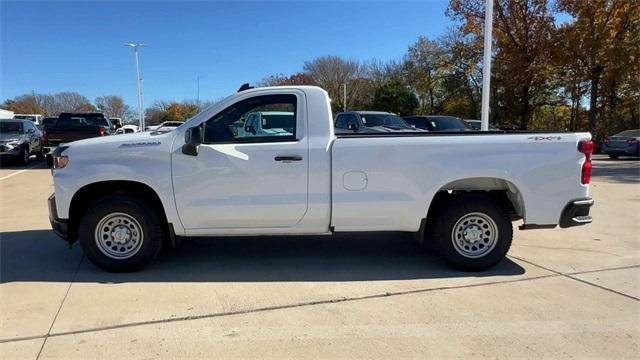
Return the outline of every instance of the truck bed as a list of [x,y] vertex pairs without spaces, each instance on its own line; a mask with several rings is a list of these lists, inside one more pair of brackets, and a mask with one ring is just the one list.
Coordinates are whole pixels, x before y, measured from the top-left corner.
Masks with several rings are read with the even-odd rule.
[[376,231],[385,230],[416,231],[427,213],[430,202],[439,191],[464,190],[503,189],[522,207],[519,211],[526,224],[546,225],[558,223],[562,209],[572,200],[588,197],[588,186],[580,184],[581,167],[585,157],[577,149],[578,141],[591,138],[589,133],[525,132],[492,131],[488,132],[345,134],[337,135],[332,147],[332,224],[336,231]]

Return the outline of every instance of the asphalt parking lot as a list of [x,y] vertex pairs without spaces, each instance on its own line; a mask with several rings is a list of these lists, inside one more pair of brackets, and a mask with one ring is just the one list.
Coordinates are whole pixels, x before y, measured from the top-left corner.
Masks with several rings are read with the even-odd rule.
[[637,358],[640,351],[640,161],[629,159],[612,161],[596,155],[592,187],[594,223],[589,226],[562,230],[517,231],[508,259],[487,273],[464,273],[451,270],[433,255],[422,253],[408,237],[397,234],[321,237],[211,239],[188,241],[141,272],[130,274],[107,274],[88,262],[77,245],[70,249],[49,228],[46,199],[52,191],[52,179],[43,162],[34,162],[26,168],[3,166],[0,170],[0,355],[2,359],[71,358],[219,358],[242,357],[277,358],[439,358],[466,357]]

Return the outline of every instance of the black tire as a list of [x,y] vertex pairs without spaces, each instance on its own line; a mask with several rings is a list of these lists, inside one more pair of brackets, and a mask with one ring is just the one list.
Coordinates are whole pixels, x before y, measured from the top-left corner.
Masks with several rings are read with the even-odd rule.
[[[156,211],[152,210],[144,200],[134,196],[134,195],[111,195],[101,199],[89,207],[82,218],[79,228],[79,240],[85,254],[93,264],[109,272],[129,272],[136,271],[142,268],[159,255],[166,237],[165,228]],[[115,214],[123,214],[134,219],[140,228],[141,238],[141,245],[134,245],[139,249],[129,257],[123,258],[113,258],[105,253],[104,246],[112,245],[99,245],[99,241],[96,237],[97,228],[104,219]],[[116,249],[120,246],[114,242]],[[111,226],[105,223],[104,227]],[[127,225],[122,225],[127,229]]]
[[17,161],[18,161],[20,165],[26,165],[30,162],[29,161],[30,156],[28,147],[22,147],[19,155]]
[[36,154],[37,161],[38,160],[43,160],[45,156],[44,152],[44,148],[41,144],[39,151]]
[[608,155],[610,159],[615,160],[619,158],[620,156],[621,155],[614,154],[610,154]]
[[[457,269],[465,271],[477,271],[487,269],[499,263],[506,255],[511,245],[513,236],[512,223],[505,209],[486,197],[474,194],[464,194],[453,196],[438,209],[432,226],[433,238],[437,250],[444,258]],[[474,238],[469,241],[465,241],[468,231],[475,231]],[[464,226],[466,219],[471,222]],[[454,238],[460,239],[454,244]],[[481,229],[484,225],[488,229]]]

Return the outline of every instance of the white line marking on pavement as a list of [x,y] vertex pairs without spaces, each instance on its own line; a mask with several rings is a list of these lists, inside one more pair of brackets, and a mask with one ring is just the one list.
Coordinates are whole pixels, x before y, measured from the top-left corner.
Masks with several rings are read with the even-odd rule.
[[32,169],[39,165],[40,164],[35,164],[25,169],[15,172],[12,173],[1,178],[0,177],[0,181],[7,179],[15,175],[17,175],[27,171],[28,170]]

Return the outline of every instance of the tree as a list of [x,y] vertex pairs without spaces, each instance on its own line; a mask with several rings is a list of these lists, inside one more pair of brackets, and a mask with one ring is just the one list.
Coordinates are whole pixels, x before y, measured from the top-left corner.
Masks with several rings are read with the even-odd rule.
[[[493,66],[493,83],[496,90],[494,95],[498,97],[494,103],[494,111],[499,111],[509,122],[516,123],[521,128],[526,129],[536,107],[547,104],[551,89],[548,85],[548,81],[551,76],[551,41],[554,28],[554,20],[547,0],[521,0],[517,1],[495,0],[494,39],[495,58]],[[460,30],[464,35],[473,35],[479,44],[483,38],[483,28],[485,0],[450,0],[448,14],[455,19],[461,21]]]
[[1,104],[2,108],[12,111],[15,113],[28,114],[42,114],[45,112],[43,108],[39,104],[35,95],[23,95],[10,99]]
[[575,97],[581,96],[580,90],[584,81],[589,95],[588,128],[598,140],[607,132],[623,129],[625,125],[637,127],[640,109],[630,103],[640,104],[640,54],[638,46],[640,42],[640,5],[637,1],[615,0],[594,0],[587,2],[576,0],[557,0],[558,11],[563,11],[572,16],[573,20],[561,26],[559,32],[565,40],[564,45],[564,56],[560,64],[570,70],[576,89]]
[[416,42],[409,47],[404,62],[404,70],[407,83],[415,90],[418,95],[421,113],[430,114],[437,112],[436,108],[440,100],[442,95],[440,91],[444,76],[443,67],[443,62],[444,52],[437,42],[430,40],[421,35]]
[[[371,87],[364,68],[359,62],[352,60],[345,60],[336,56],[325,56],[304,63],[304,71],[310,76],[314,83],[326,90],[332,100],[332,107],[334,111],[342,110],[345,107],[351,109],[365,106],[371,102]],[[343,87],[346,84],[347,93],[347,103],[344,105]]]
[[54,95],[53,94],[54,100],[57,104],[59,112],[73,112],[94,111],[96,110],[88,98],[76,92],[62,92]]
[[288,76],[282,74],[272,75],[266,78],[259,82],[259,86],[279,86],[302,85],[316,85],[313,79],[309,74],[302,72],[298,72],[298,73]]
[[372,105],[375,110],[392,112],[401,115],[408,115],[413,114],[419,104],[418,100],[415,94],[408,89],[404,84],[397,80],[392,80],[376,88]]
[[438,41],[443,51],[442,63],[444,74],[444,78],[442,82],[443,90],[442,110],[447,114],[472,119],[480,118],[482,81],[482,49],[472,36],[466,36],[452,28],[447,31]]
[[121,96],[111,95],[107,96],[100,96],[95,99],[95,105],[98,110],[108,117],[117,117],[123,119],[133,116],[133,112],[129,106],[125,103]]

